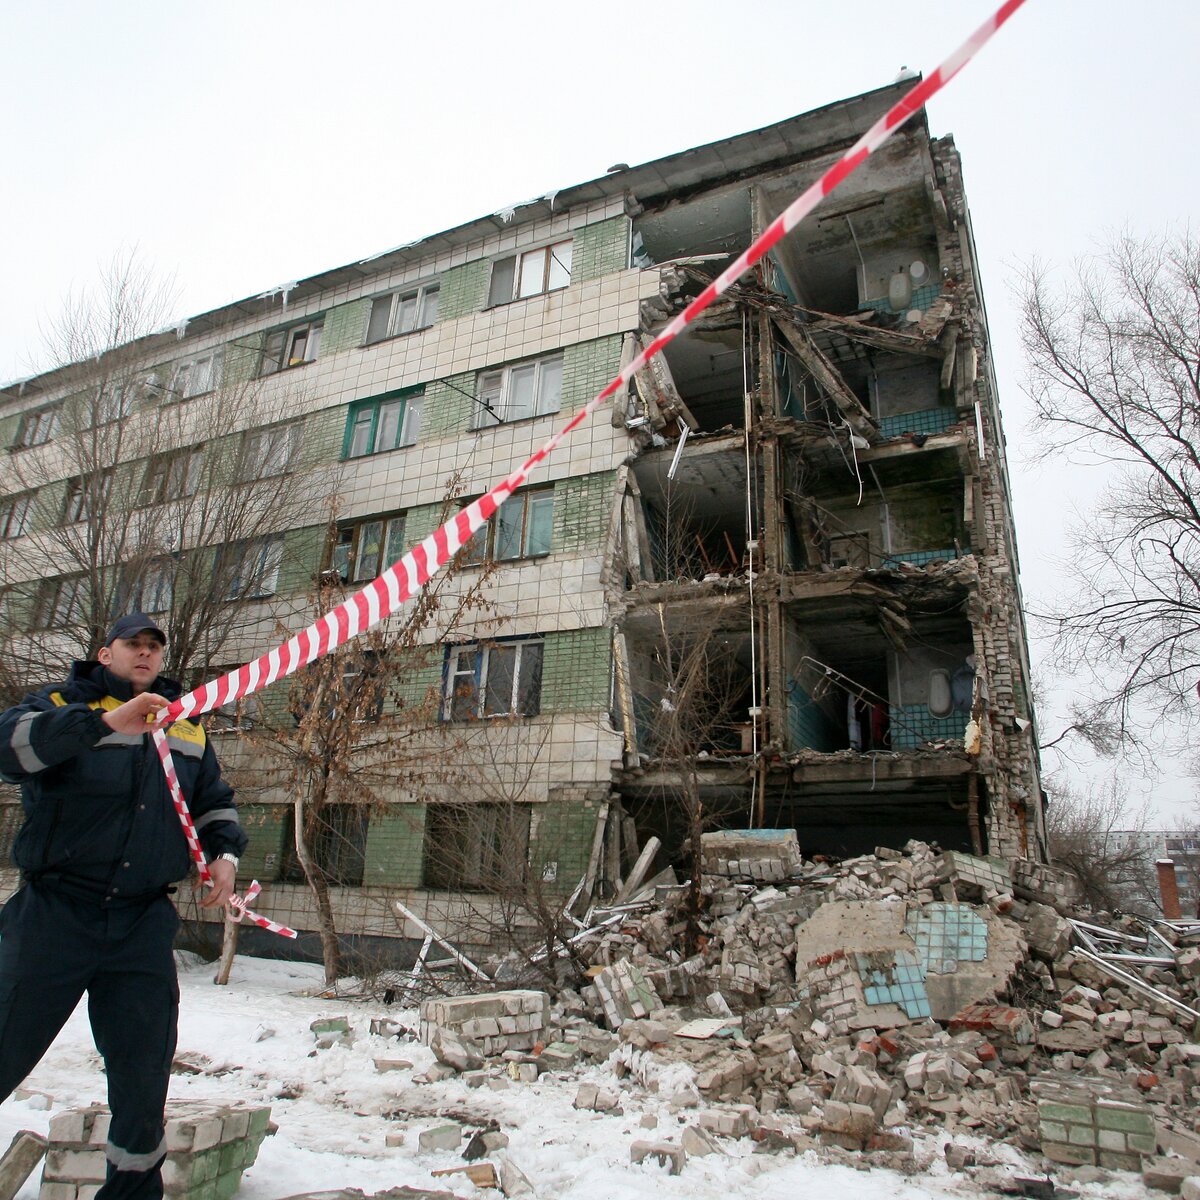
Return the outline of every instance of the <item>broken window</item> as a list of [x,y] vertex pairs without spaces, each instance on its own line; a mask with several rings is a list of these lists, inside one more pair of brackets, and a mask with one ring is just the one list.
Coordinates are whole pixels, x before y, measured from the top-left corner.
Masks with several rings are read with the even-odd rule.
[[[327,804],[312,819],[316,827],[309,835],[309,849],[313,866],[322,874],[326,883],[337,886],[359,886],[363,883],[370,812],[368,806],[353,804]],[[295,811],[289,806],[285,827],[280,879],[286,882],[304,882],[305,878],[295,850]]]
[[430,889],[499,892],[523,882],[526,873],[530,834],[531,806],[527,804],[478,803],[474,804],[432,804],[427,807],[423,848],[423,885]]
[[442,719],[465,720],[510,716],[534,716],[539,713],[543,652],[543,641],[539,639],[509,640],[447,648],[446,691]]

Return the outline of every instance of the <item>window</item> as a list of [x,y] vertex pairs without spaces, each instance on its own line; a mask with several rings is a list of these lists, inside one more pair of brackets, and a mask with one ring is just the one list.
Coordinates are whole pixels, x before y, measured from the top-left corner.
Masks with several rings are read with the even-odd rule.
[[174,558],[163,558],[152,561],[124,571],[113,601],[113,617],[133,611],[155,614],[169,611],[172,604],[177,563]]
[[[363,883],[370,810],[366,805],[344,804],[330,804],[323,807],[317,819],[317,828],[310,836],[309,847],[314,866],[323,874],[326,883],[337,886],[359,886]],[[280,879],[286,882],[304,882],[304,875],[295,851],[295,810],[289,807],[285,824]]]
[[34,617],[34,627],[41,629],[63,628],[77,622],[83,617],[87,593],[86,578],[82,575],[71,575],[43,581],[38,594]]
[[171,386],[165,397],[171,399],[185,399],[212,391],[220,381],[222,355],[220,351],[214,351],[207,354],[185,360],[176,365]]
[[423,885],[429,889],[497,892],[525,880],[528,860],[531,808],[528,804],[475,803],[471,804],[431,804],[427,807],[423,848]]
[[290,470],[298,453],[302,434],[302,422],[296,421],[247,432],[244,436],[238,462],[237,475],[239,482],[247,482],[282,474]]
[[439,285],[434,284],[423,287],[380,297],[373,300],[364,343],[370,344],[398,335],[427,327],[435,323],[438,311]]
[[95,516],[102,511],[110,495],[114,471],[110,469],[93,472],[86,475],[74,477],[68,480],[63,515],[63,523],[72,524]]
[[22,414],[14,447],[23,448],[44,444],[52,438],[57,430],[60,411],[60,407],[56,405]]
[[288,368],[295,367],[317,359],[323,326],[323,317],[269,333],[265,339],[260,365],[259,376],[266,376]]
[[360,457],[414,444],[418,438],[423,401],[423,392],[393,393],[352,404],[349,409],[343,452],[343,458]]
[[551,245],[493,262],[488,302],[489,306],[501,304],[514,300],[565,287],[571,282],[572,243],[569,239]]
[[32,514],[35,492],[26,492],[21,494],[6,497],[0,500],[0,539],[10,539],[19,537],[27,532]]
[[534,416],[557,412],[561,405],[563,358],[562,353],[479,373],[477,381],[476,406],[471,427],[478,429],[504,422],[511,422]]
[[139,497],[139,503],[143,505],[168,502],[193,495],[197,490],[203,451],[199,446],[155,455],[148,462]]
[[541,639],[501,641],[448,648],[448,655],[444,719],[463,720],[514,715],[533,716],[539,713],[543,647]]
[[264,538],[232,543],[218,549],[213,567],[219,580],[223,580],[223,596],[226,601],[262,598],[275,594],[282,557],[283,541],[280,535]]
[[404,550],[404,516],[378,517],[339,527],[330,558],[330,567],[345,583],[364,582],[374,579],[388,566],[400,558]]
[[94,406],[90,415],[96,427],[128,417],[132,411],[136,397],[145,385],[142,381],[119,383],[110,380],[101,385],[95,397]]
[[550,552],[552,535],[554,491],[552,487],[516,493],[505,502],[487,525],[480,529],[462,551],[462,562],[468,566],[486,561],[508,561],[545,555]]

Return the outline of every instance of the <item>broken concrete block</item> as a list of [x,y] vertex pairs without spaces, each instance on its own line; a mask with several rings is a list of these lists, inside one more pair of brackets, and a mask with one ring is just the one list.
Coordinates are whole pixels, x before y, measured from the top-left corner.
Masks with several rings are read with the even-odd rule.
[[972,1004],[961,1010],[950,1019],[948,1026],[951,1033],[970,1031],[983,1033],[993,1042],[999,1045],[1027,1045],[1034,1041],[1034,1027],[1028,1013],[1023,1010],[1002,1005]]
[[686,1154],[682,1146],[664,1142],[635,1141],[631,1146],[631,1161],[635,1164],[640,1164],[649,1159],[656,1161],[659,1165],[667,1167],[670,1175],[680,1174],[686,1161]]
[[1200,1175],[1191,1175],[1182,1180],[1180,1187],[1180,1192],[1181,1200],[1200,1200]]
[[20,1131],[14,1135],[10,1144],[0,1161],[0,1200],[12,1200],[26,1180],[47,1153],[47,1139],[30,1131]]
[[684,1128],[681,1137],[681,1144],[683,1149],[688,1156],[701,1156],[724,1153],[710,1133],[698,1125],[689,1125]]
[[462,1139],[462,1128],[456,1124],[447,1124],[426,1129],[419,1134],[418,1143],[421,1152],[431,1152],[443,1150],[454,1150],[460,1146]]
[[400,1058],[376,1057],[373,1062],[376,1071],[382,1073],[412,1069],[413,1065],[411,1061]]
[[795,830],[766,829],[716,831],[702,834],[701,862],[703,873],[731,878],[749,878],[761,882],[783,880],[800,871],[802,860]]
[[601,1088],[594,1084],[586,1083],[580,1085],[572,1106],[578,1110],[586,1110],[600,1112],[609,1112],[617,1109],[620,1099],[617,1094],[609,1090]]
[[534,1196],[534,1189],[530,1180],[512,1160],[507,1154],[498,1154],[497,1159],[500,1169],[500,1186],[505,1197]]
[[652,986],[638,967],[628,960],[619,960],[613,964],[600,970],[593,978],[593,983],[606,1019],[612,1029],[618,1029],[626,1020],[646,1018],[661,1006],[659,999]]
[[828,1100],[825,1105],[819,1128],[821,1141],[827,1144],[838,1145],[850,1150],[863,1150],[875,1133],[878,1123],[874,1111],[865,1105]]
[[1162,1157],[1150,1157],[1143,1160],[1141,1170],[1143,1183],[1148,1187],[1172,1194],[1180,1193],[1184,1180],[1188,1178],[1194,1168],[1194,1164],[1182,1159]]
[[429,1045],[439,1063],[458,1071],[478,1070],[483,1064],[482,1056],[448,1029],[443,1027],[436,1027],[433,1031]]
[[319,1048],[328,1048],[337,1043],[350,1043],[353,1039],[349,1018],[345,1016],[320,1018],[311,1022],[309,1027]]

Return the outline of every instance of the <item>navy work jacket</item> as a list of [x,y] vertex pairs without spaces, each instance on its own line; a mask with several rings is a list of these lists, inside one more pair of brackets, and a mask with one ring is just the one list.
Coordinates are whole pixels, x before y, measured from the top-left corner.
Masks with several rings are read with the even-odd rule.
[[[119,904],[159,895],[189,872],[191,860],[183,830],[171,800],[162,768],[149,734],[127,735],[110,731],[101,716],[132,697],[132,688],[97,662],[75,662],[66,683],[42,689],[0,715],[0,777],[21,787],[25,821],[14,842],[13,859],[26,878],[98,902]],[[232,789],[222,780],[217,759],[201,725],[181,719],[168,727],[168,740],[179,780],[207,857],[243,851],[247,839],[239,825]],[[148,689],[173,700],[183,689],[161,676]]]

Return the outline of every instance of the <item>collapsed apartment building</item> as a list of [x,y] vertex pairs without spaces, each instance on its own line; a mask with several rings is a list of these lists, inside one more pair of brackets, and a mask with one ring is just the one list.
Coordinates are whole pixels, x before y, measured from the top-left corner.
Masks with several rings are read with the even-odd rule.
[[[916,838],[979,854],[1044,859],[1041,795],[998,397],[958,154],[951,138],[932,138],[922,110],[759,266],[685,332],[503,508],[476,549],[493,564],[491,624],[457,631],[424,681],[441,696],[429,753],[449,744],[466,771],[423,790],[398,786],[383,809],[343,805],[319,851],[342,932],[421,938],[420,926],[396,922],[391,897],[417,918],[455,923],[454,894],[487,890],[488,864],[519,859],[528,873],[568,894],[577,883],[609,897],[654,836],[661,866],[683,863],[694,825],[797,830],[804,853],[843,856]],[[757,130],[596,179],[198,317],[140,344],[148,384],[116,395],[120,422],[236,386],[253,396],[233,432],[248,479],[337,466],[340,498],[332,548],[320,513],[262,534],[241,556],[256,572],[223,662],[245,662],[283,629],[305,624],[306,594],[323,570],[357,585],[436,527],[451,474],[464,495],[477,495],[521,460],[616,371],[902,94],[898,83]],[[15,549],[6,601],[22,636],[49,640],[70,617],[79,582],[32,553],[49,529],[82,519],[79,478],[69,467],[34,496],[27,471],[4,482],[4,537]],[[311,897],[295,872],[289,795],[269,785],[243,796],[253,841],[242,871],[264,883],[260,911],[303,929],[315,928]],[[60,412],[81,390],[79,367],[16,383],[0,391],[0,425],[15,462],[52,459]],[[116,466],[139,478],[139,504],[180,504],[196,491],[193,466],[207,451],[194,430],[167,454]],[[230,735],[219,745],[227,765],[252,773],[261,747]],[[172,589],[159,577],[136,598],[169,622]],[[232,733],[256,720],[243,705]],[[505,780],[483,775],[500,758]]]

